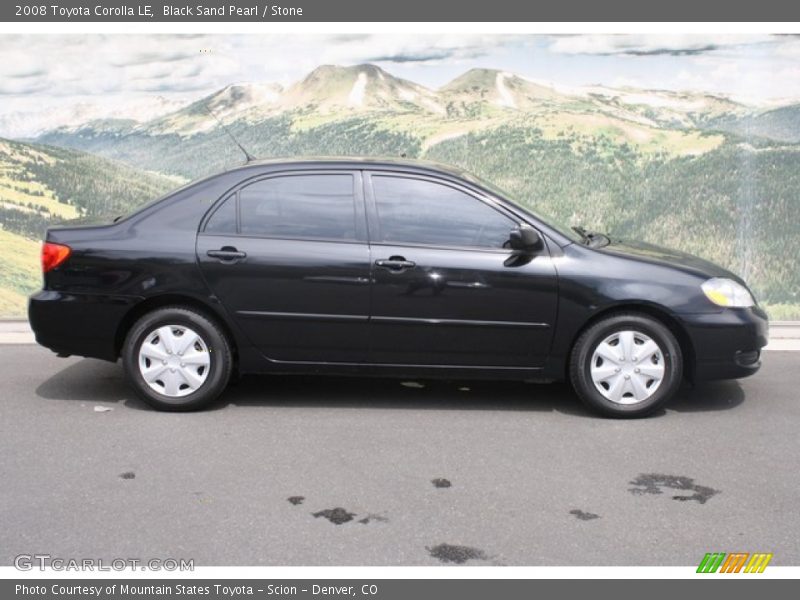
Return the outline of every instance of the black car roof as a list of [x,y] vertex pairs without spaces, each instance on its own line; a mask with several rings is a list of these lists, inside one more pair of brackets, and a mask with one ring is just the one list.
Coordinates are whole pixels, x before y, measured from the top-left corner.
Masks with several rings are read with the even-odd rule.
[[470,175],[467,171],[459,169],[454,166],[427,160],[391,157],[356,157],[334,156],[316,156],[312,157],[290,157],[252,160],[229,170],[236,170],[256,166],[272,167],[297,166],[320,167],[328,166],[358,168],[378,168],[405,169],[421,171],[430,171],[448,174],[452,176],[463,178]]

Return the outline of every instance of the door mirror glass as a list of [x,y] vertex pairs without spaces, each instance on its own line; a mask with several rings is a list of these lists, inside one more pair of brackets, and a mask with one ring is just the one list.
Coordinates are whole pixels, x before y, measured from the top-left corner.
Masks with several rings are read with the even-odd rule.
[[525,224],[522,224],[512,230],[510,234],[510,247],[514,250],[525,252],[532,252],[543,248],[543,242],[541,237],[535,229]]

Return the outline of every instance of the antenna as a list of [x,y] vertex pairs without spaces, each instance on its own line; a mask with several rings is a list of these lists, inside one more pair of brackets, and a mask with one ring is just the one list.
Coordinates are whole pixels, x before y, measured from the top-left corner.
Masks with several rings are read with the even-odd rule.
[[204,104],[203,106],[207,113],[213,118],[217,121],[220,126],[243,153],[245,155],[247,164],[257,159],[251,155],[239,142],[224,123],[212,112],[208,106]]

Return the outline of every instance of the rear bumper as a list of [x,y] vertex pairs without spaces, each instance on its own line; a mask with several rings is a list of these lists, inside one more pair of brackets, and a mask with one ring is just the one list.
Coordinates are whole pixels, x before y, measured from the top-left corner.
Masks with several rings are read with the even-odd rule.
[[691,314],[681,316],[684,327],[691,341],[694,354],[694,365],[689,374],[690,378],[698,381],[707,380],[743,378],[756,373],[761,367],[761,351],[768,341],[768,321],[766,313],[759,307],[750,308],[724,309],[718,313]]
[[75,294],[43,290],[32,295],[29,300],[28,311],[29,321],[37,342],[59,354],[76,355],[115,361],[117,357],[117,344],[116,336],[123,318],[129,310],[141,298],[86,294]]

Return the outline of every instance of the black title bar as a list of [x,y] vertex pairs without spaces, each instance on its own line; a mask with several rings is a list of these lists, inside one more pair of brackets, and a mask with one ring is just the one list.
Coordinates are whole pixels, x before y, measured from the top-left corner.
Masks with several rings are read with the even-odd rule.
[[297,21],[314,22],[661,22],[800,22],[800,3],[783,0],[761,0],[755,3],[738,0],[723,2],[688,0],[645,1],[641,0],[562,0],[558,1],[492,0],[469,1],[459,0],[286,0],[275,3],[258,0],[142,0],[12,0],[0,4],[0,22],[245,22]]

